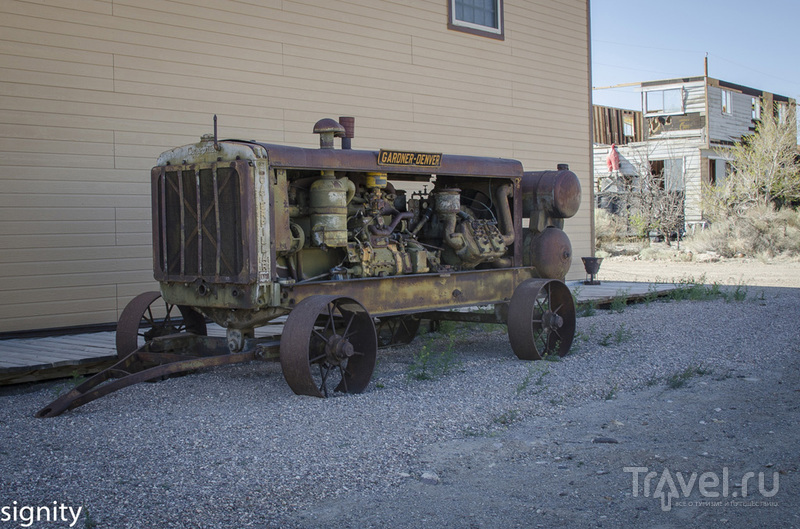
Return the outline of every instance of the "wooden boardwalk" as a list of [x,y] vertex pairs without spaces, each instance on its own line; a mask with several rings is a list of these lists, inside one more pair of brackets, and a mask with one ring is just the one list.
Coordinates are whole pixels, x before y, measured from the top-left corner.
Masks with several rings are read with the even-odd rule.
[[[0,340],[0,385],[14,384],[96,373],[110,366],[116,361],[115,338],[114,331],[38,338],[20,338]],[[598,305],[608,304],[616,298],[623,296],[630,301],[640,300],[655,292],[659,295],[665,295],[670,291],[676,289],[677,285],[666,283],[655,284],[636,282],[603,282],[599,285],[585,285],[578,281],[571,281],[566,284],[576,295],[578,303],[594,302]],[[209,328],[209,335],[225,336],[224,329],[212,324]],[[259,333],[275,334],[279,333],[279,327],[269,325],[266,329],[259,329]]]

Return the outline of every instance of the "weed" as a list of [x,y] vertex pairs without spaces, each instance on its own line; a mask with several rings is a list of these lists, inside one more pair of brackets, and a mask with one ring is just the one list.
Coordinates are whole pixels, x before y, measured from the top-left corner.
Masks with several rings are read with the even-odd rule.
[[486,433],[474,427],[468,427],[463,430],[464,437],[478,437],[482,436]]
[[[543,378],[550,372],[545,368],[543,369],[539,367],[541,364],[531,362],[528,367],[528,371],[520,384],[517,385],[515,393],[519,397],[531,385],[532,381],[535,386],[544,386]],[[536,372],[538,372],[538,376],[535,381],[532,380]],[[537,394],[544,388],[541,388],[534,393]]]
[[98,525],[97,523],[92,517],[87,508],[85,511],[85,522],[84,520],[85,529],[95,529]]
[[682,371],[676,373],[670,376],[666,380],[667,386],[671,389],[677,389],[684,386],[688,381],[690,379],[695,376],[702,376],[711,373],[711,370],[700,365],[692,364],[687,367]]
[[578,299],[583,288],[579,285],[573,288],[571,292],[572,292],[572,296],[574,304],[574,305],[578,306]]
[[431,380],[446,375],[459,364],[454,351],[454,338],[451,336],[445,348],[437,352],[432,352],[433,341],[425,344],[415,353],[413,361],[408,368],[407,376],[409,379],[422,380]]
[[652,387],[658,384],[659,382],[659,378],[655,376],[652,376],[645,381],[645,386],[648,387]]
[[628,289],[619,289],[616,293],[610,304],[610,308],[613,312],[622,313],[625,309],[627,305]]
[[532,362],[528,367],[527,373],[521,382],[516,386],[515,394],[518,396],[528,388],[532,379],[534,370],[534,365]]
[[676,282],[677,288],[669,292],[669,299],[676,301],[690,300],[691,301],[705,301],[710,300],[723,299],[727,302],[736,301],[744,301],[747,296],[747,286],[740,282],[732,292],[723,290],[722,285],[716,282],[709,285],[704,284],[705,276],[701,276],[697,281],[692,277],[685,278]]
[[658,290],[655,284],[650,284],[648,287],[648,291],[643,299],[646,305],[648,306],[653,302],[657,300],[658,296]]
[[577,354],[581,351],[583,346],[585,342],[588,342],[589,338],[586,334],[580,331],[575,331],[573,341],[569,351],[571,355]]
[[[745,300],[747,296],[747,290],[748,290],[747,286],[740,282],[736,287],[731,296],[734,301],[740,302]],[[763,290],[762,295],[763,297]]]
[[510,410],[498,416],[493,419],[493,422],[496,424],[507,426],[511,424],[517,420],[519,416],[518,410]]
[[764,290],[761,290],[759,295],[757,298],[757,300],[761,306],[766,306],[766,298]]
[[79,374],[77,370],[73,370],[72,374],[70,379],[62,383],[52,387],[51,389],[56,396],[57,397],[62,394],[73,389],[81,384],[85,381],[86,377]]
[[619,327],[613,332],[607,333],[603,335],[598,343],[602,346],[607,347],[613,343],[618,345],[629,341],[633,335],[632,331],[626,327],[624,323],[621,323]]
[[576,313],[577,317],[589,317],[595,315],[597,308],[597,301],[591,300],[577,305],[577,309]]
[[624,323],[621,323],[618,329],[614,332],[614,337],[616,344],[620,344],[628,341],[632,338],[633,334],[631,330],[626,327]]
[[618,387],[615,383],[604,396],[604,400],[611,400],[615,398]]

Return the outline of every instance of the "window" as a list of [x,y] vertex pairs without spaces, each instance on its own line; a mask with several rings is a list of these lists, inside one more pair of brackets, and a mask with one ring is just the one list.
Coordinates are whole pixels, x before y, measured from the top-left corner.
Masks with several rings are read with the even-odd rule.
[[725,159],[708,159],[709,169],[709,183],[718,187],[724,186],[729,170],[729,166]]
[[658,90],[645,92],[645,106],[647,114],[680,114],[684,112],[683,103],[683,88],[676,88],[674,89]]
[[653,160],[649,162],[650,171],[661,188],[669,192],[683,192],[685,187],[684,185],[683,162],[683,158],[674,158],[676,159],[657,160]]
[[759,99],[754,96],[751,101],[751,116],[752,120],[757,121],[761,119],[761,103]]
[[623,136],[629,137],[633,137],[635,133],[634,124],[634,117],[631,115],[623,115]]
[[671,192],[680,192],[684,191],[683,159],[681,158],[664,160],[664,182],[666,191]]
[[721,96],[722,114],[731,114],[732,112],[731,103],[732,105],[732,93],[727,90],[722,90]]
[[504,39],[503,16],[503,0],[448,0],[449,14],[448,28],[459,31],[485,36],[502,40]]

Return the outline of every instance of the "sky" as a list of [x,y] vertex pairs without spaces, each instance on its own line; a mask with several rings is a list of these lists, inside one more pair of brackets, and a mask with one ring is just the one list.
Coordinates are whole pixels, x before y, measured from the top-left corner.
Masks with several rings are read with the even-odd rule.
[[[704,74],[704,57],[708,56],[710,77],[793,98],[800,101],[800,0],[764,0],[757,2],[737,0],[590,0],[591,14],[593,88],[638,82],[700,76]],[[594,104],[641,110],[640,92],[635,86],[593,90]]]

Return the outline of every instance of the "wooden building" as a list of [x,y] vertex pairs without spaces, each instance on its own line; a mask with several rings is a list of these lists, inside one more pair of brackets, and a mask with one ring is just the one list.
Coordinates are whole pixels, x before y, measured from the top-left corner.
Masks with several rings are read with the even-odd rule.
[[553,169],[564,162],[581,177],[585,191],[579,215],[566,223],[575,258],[572,277],[584,277],[579,256],[591,255],[593,249],[590,61],[588,0],[493,0],[479,8],[464,0],[341,0],[265,0],[257,2],[238,0],[4,0],[0,9],[0,293],[0,333],[113,322],[132,296],[157,286],[152,277],[149,172],[162,150],[197,141],[202,134],[211,132],[213,114],[219,115],[219,136],[314,147],[313,124],[322,117],[355,116],[354,149],[404,149],[517,158],[527,170]]
[[[704,222],[701,200],[702,182],[717,183],[724,181],[727,169],[726,149],[746,135],[752,133],[763,109],[774,109],[778,112],[785,112],[797,103],[791,98],[703,76],[641,83],[642,97],[643,137],[635,141],[622,143],[618,150],[620,158],[620,174],[630,176],[638,175],[644,165],[656,174],[662,170],[668,186],[684,194],[684,218],[688,229]],[[595,128],[594,164],[596,189],[602,192],[608,189],[610,181],[606,163],[612,141],[604,141]]]

